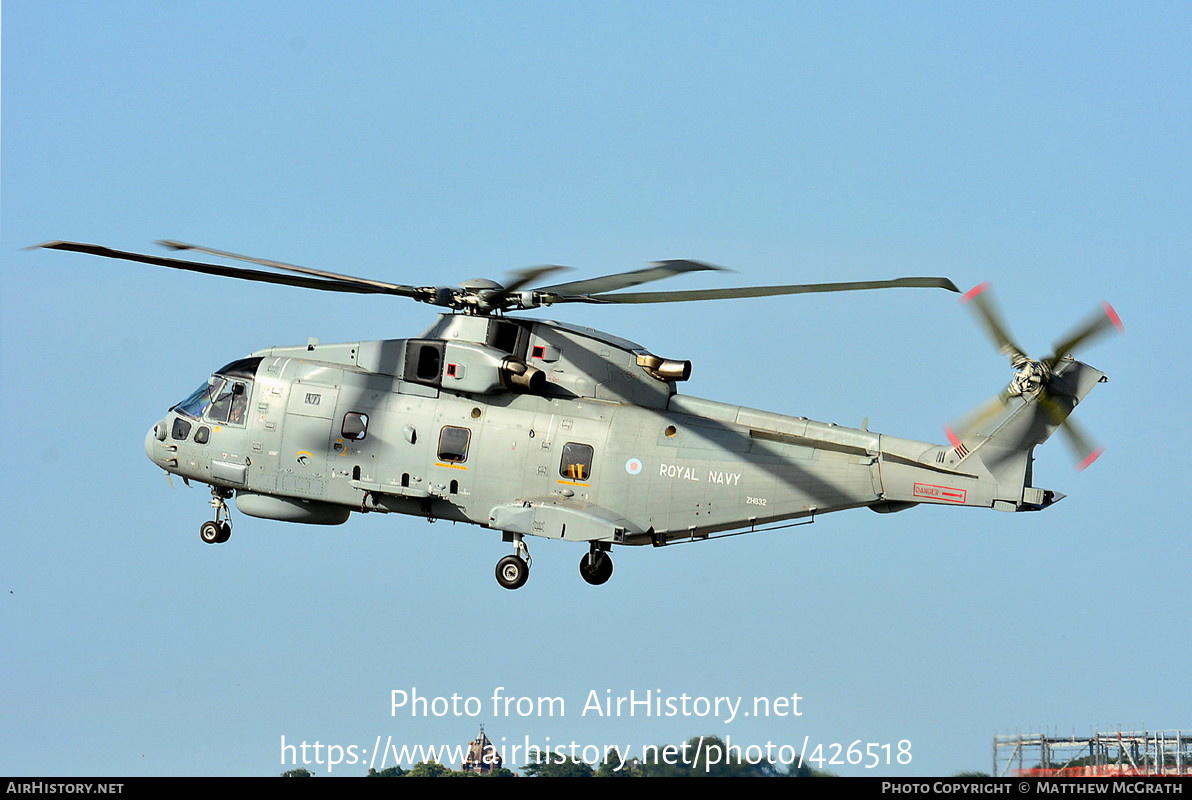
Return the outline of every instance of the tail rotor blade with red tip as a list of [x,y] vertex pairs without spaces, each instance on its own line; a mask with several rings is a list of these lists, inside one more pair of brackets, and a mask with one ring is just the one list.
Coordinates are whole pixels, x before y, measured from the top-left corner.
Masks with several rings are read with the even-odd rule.
[[1008,391],[1004,390],[958,421],[954,425],[945,427],[945,432],[952,447],[958,447],[962,442],[973,434],[979,432],[980,428],[1003,410],[1011,396]]
[[1052,355],[1039,362],[1031,360],[1013,340],[989,292],[990,284],[986,281],[962,295],[961,301],[973,308],[983,326],[1002,352],[1010,356],[1012,364],[1018,372],[1015,381],[1000,394],[952,427],[945,428],[949,440],[954,448],[961,449],[963,440],[980,431],[998,411],[1006,406],[1012,396],[1020,394],[1026,399],[1034,395],[1040,406],[1063,435],[1076,457],[1078,469],[1084,469],[1099,457],[1102,450],[1070,416],[1071,408],[1061,397],[1052,393],[1048,386],[1053,369],[1065,356],[1113,328],[1124,330],[1119,314],[1106,302],[1101,309],[1056,344]]
[[1024,353],[1010,337],[1008,329],[994,303],[989,290],[991,286],[990,282],[985,282],[968,291],[960,298],[960,302],[967,304],[976,311],[978,317],[991,337],[997,345],[1000,351],[1010,356],[1012,360],[1016,356],[1023,357]]
[[1083,470],[1094,462],[1103,453],[1103,448],[1096,444],[1083,430],[1070,415],[1070,411],[1057,402],[1051,394],[1045,390],[1038,396],[1038,401],[1052,419],[1057,424],[1075,458],[1078,470]]
[[1102,308],[1065,338],[1056,344],[1052,355],[1044,360],[1051,367],[1065,356],[1071,353],[1079,346],[1087,343],[1101,334],[1112,328],[1123,332],[1124,327],[1119,316],[1108,302],[1102,304]]

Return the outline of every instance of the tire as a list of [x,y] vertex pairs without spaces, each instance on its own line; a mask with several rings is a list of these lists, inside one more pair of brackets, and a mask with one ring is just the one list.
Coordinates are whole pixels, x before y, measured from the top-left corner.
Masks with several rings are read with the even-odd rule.
[[225,535],[220,523],[212,521],[207,521],[202,524],[200,528],[200,536],[203,542],[209,544],[218,544],[227,539],[220,537]]
[[607,582],[613,573],[613,565],[611,556],[606,552],[601,554],[594,568],[589,566],[589,558],[586,554],[580,561],[580,573],[582,578],[591,585],[601,585]]
[[503,587],[511,590],[519,588],[527,582],[529,574],[529,567],[524,560],[516,556],[506,556],[498,562],[495,572],[498,583]]
[[226,520],[219,523],[220,531],[219,537],[215,540],[217,544],[221,544],[227,542],[231,535],[232,531],[230,523]]

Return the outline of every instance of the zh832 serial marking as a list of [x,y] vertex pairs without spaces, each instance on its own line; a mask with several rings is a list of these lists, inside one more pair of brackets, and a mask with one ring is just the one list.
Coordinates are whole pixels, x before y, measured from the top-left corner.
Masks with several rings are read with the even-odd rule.
[[1008,388],[955,429],[947,429],[949,444],[921,442],[677,394],[676,385],[690,376],[691,362],[659,358],[631,341],[592,329],[551,321],[511,318],[505,313],[561,303],[656,303],[879,288],[957,288],[941,278],[663,292],[616,293],[641,283],[716,267],[692,261],[662,261],[644,270],[525,289],[557,266],[525,270],[507,286],[479,279],[454,287],[391,284],[170,242],[162,244],[271,266],[276,272],[152,256],[69,242],[50,242],[45,247],[243,279],[340,292],[394,294],[450,309],[418,338],[268,348],[226,365],[152,428],[144,442],[149,459],[169,472],[211,485],[214,519],[200,526],[203,541],[220,544],[230,537],[227,498],[248,516],[312,524],[343,524],[353,511],[395,513],[473,523],[502,533],[516,552],[497,563],[497,581],[511,590],[525,584],[530,568],[527,535],[586,543],[579,570],[587,583],[602,584],[612,575],[611,549],[617,545],[661,545],[710,538],[855,507],[893,513],[923,503],[1023,511],[1043,509],[1063,496],[1032,486],[1032,450],[1063,424],[1083,467],[1101,452],[1069,420],[1070,411],[1105,376],[1067,353],[1120,321],[1110,306],[1059,343],[1052,355],[1036,361],[1016,347],[981,286],[965,295],[1017,373]]

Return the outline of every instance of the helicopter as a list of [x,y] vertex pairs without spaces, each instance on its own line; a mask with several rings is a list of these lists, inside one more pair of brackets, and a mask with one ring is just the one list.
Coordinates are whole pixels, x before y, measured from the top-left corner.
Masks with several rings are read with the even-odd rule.
[[165,472],[210,486],[213,518],[199,526],[202,542],[220,545],[231,538],[230,499],[245,516],[316,525],[339,525],[355,513],[393,513],[473,524],[499,533],[514,550],[495,565],[498,584],[513,590],[527,583],[532,561],[526,539],[535,536],[587,545],[578,570],[587,584],[602,585],[612,576],[614,546],[668,546],[805,524],[826,513],[857,508],[892,514],[925,504],[1019,512],[1044,510],[1065,495],[1033,486],[1033,450],[1058,430],[1064,431],[1082,469],[1102,452],[1068,415],[1106,374],[1070,356],[1073,350],[1123,323],[1108,303],[1038,360],[1017,347],[983,283],[962,296],[1015,370],[1009,386],[954,427],[946,427],[947,443],[935,444],[683,395],[676,387],[691,376],[691,361],[659,357],[635,342],[587,327],[517,316],[514,312],[565,304],[642,304],[897,288],[959,289],[945,277],[908,277],[888,280],[657,292],[622,292],[640,284],[720,267],[693,260],[660,261],[644,269],[529,288],[562,267],[523,269],[506,284],[480,278],[454,286],[412,286],[367,279],[167,240],[161,246],[270,267],[271,271],[149,255],[76,242],[45,242],[41,247],[233,278],[337,292],[395,295],[446,309],[416,338],[268,347],[222,366],[150,428],[143,441],[147,457]]

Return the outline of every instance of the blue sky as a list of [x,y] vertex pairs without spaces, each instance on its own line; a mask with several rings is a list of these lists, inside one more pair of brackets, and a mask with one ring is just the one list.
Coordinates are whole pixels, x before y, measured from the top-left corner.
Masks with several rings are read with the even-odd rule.
[[[6,507],[0,577],[0,772],[56,775],[278,775],[281,737],[372,749],[377,736],[408,745],[465,743],[483,722],[495,741],[647,745],[714,733],[744,744],[913,743],[911,765],[829,767],[842,774],[929,775],[988,768],[993,734],[1189,727],[1188,464],[1185,297],[1192,240],[1192,9],[1186,3],[240,3],[13,2],[3,4],[0,343]],[[1038,355],[1103,299],[1114,303],[1127,329],[1079,354],[1111,377],[1077,412],[1107,454],[1080,474],[1059,441],[1039,449],[1035,483],[1070,496],[1041,515],[924,508],[886,517],[855,510],[786,531],[663,550],[621,549],[611,583],[593,589],[576,575],[579,548],[533,541],[534,577],[517,593],[498,588],[491,569],[509,548],[485,530],[373,514],[332,530],[242,519],[228,546],[203,546],[196,531],[209,512],[205,490],[169,487],[142,454],[143,432],[219,365],[268,345],[416,336],[434,319],[430,309],[393,298],[339,296],[19,248],[57,238],[150,252],[162,237],[396,282],[448,284],[546,262],[576,266],[576,277],[634,269],[659,258],[700,258],[735,271],[673,279],[661,290],[945,274],[963,288],[990,279],[1020,344]],[[555,308],[550,315],[638,340],[655,353],[696,362],[685,393],[937,442],[945,425],[1002,388],[1010,372],[952,294],[900,291],[631,308]],[[800,718],[599,718],[579,713],[591,689],[734,697],[801,695]],[[510,695],[564,697],[565,716],[390,716],[391,690],[488,698],[498,686]]]

